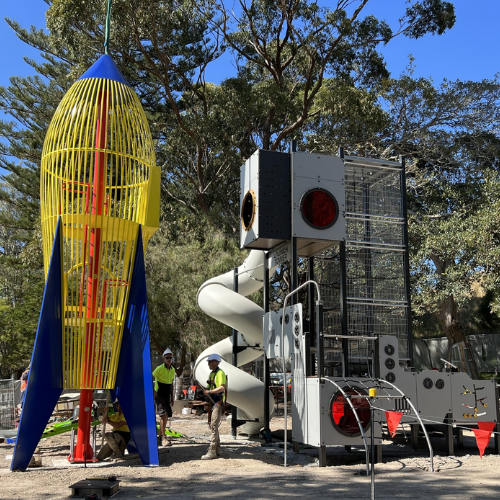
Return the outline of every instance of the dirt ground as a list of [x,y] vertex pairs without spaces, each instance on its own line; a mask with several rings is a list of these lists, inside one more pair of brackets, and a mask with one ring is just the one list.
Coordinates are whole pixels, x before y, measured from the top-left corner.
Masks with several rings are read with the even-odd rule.
[[[236,440],[231,440],[229,424],[225,420],[221,426],[222,443],[222,458],[201,462],[200,457],[207,451],[209,436],[206,416],[174,415],[171,427],[185,436],[174,441],[172,447],[160,447],[160,467],[144,468],[138,459],[131,456],[126,459],[94,466],[70,465],[67,461],[69,450],[69,433],[41,441],[42,467],[15,473],[9,472],[14,445],[0,444],[0,499],[68,498],[71,493],[70,485],[84,479],[114,475],[120,480],[121,490],[116,498],[170,499],[221,498],[255,499],[262,498],[314,498],[371,499],[371,478],[366,476],[365,453],[363,448],[354,448],[349,453],[342,447],[327,448],[327,467],[318,468],[317,449],[301,449],[297,454],[288,449],[288,467],[283,468],[283,449],[276,444],[270,448],[261,446],[260,441],[241,436]],[[444,457],[444,438],[438,435],[433,437],[435,473],[430,473],[428,450],[423,447],[416,452],[409,447],[403,434],[397,436],[396,440],[384,442],[383,462],[375,466],[375,498],[388,500],[393,499],[498,499],[500,495],[500,456],[494,455],[493,439],[481,460],[472,432],[465,432],[465,447],[454,457]],[[279,416],[271,422],[272,430],[283,429],[284,418]],[[98,433],[98,445],[102,439]]]

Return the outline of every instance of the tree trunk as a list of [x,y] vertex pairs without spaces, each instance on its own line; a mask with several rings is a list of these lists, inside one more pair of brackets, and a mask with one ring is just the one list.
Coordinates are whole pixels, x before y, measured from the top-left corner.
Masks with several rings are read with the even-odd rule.
[[436,315],[439,323],[442,329],[449,341],[450,346],[456,343],[464,341],[465,337],[457,321],[457,307],[453,296],[449,296],[442,302],[440,310]]
[[163,350],[154,334],[150,331],[150,340],[156,350],[159,354],[162,354]]

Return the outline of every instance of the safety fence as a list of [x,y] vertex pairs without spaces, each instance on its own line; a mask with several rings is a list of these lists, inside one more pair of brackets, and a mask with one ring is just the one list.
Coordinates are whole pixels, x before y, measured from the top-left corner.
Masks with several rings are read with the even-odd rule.
[[10,430],[15,429],[16,409],[15,386],[15,380],[11,379],[7,379],[5,380],[0,380],[0,430]]
[[[437,368],[441,370],[444,366],[442,359],[449,360],[453,363],[459,365],[461,360],[456,349],[450,349],[448,338],[414,339],[414,356],[415,368],[419,370]],[[494,373],[500,371],[500,334],[475,334],[466,337],[468,348],[467,353],[471,358],[478,372],[487,373]]]

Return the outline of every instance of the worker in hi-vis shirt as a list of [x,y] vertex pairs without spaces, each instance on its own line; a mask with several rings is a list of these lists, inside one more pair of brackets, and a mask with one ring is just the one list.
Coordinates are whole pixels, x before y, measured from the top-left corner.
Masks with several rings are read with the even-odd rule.
[[218,354],[214,353],[208,356],[208,364],[211,371],[207,383],[207,388],[203,393],[210,397],[213,403],[211,418],[210,422],[211,438],[209,449],[206,454],[201,457],[202,460],[215,459],[221,456],[219,429],[222,416],[224,411],[225,395],[225,391],[227,382],[225,373],[219,366],[222,357]]
[[176,369],[172,364],[173,358],[173,354],[170,349],[166,349],[163,354],[164,359],[164,363],[156,368],[153,372],[154,384],[154,395],[157,407],[157,412],[160,417],[160,431],[161,445],[171,446],[171,441],[164,436],[168,420],[172,415],[172,410],[171,406],[174,402],[174,388],[173,384],[175,379],[175,375],[181,376],[183,369]]

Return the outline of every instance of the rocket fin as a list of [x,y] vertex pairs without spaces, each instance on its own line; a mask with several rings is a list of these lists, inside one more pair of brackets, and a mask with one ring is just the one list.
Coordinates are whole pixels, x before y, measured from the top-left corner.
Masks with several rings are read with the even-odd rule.
[[28,381],[11,466],[11,470],[25,471],[42,436],[51,415],[57,403],[63,387],[62,361],[62,260],[61,223],[59,217],[54,239],[50,264],[47,276],[41,309],[32,356]]
[[154,403],[147,301],[144,257],[141,227],[137,237],[137,244],[129,297],[117,374],[115,391],[142,462],[146,466],[158,466],[159,462],[157,445],[155,407]]

